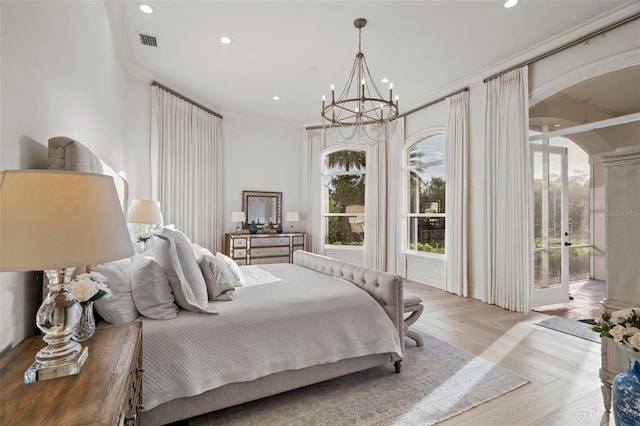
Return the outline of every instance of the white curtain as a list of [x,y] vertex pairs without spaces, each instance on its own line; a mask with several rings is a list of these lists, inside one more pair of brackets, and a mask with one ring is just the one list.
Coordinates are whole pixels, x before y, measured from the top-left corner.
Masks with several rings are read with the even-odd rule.
[[446,212],[447,220],[445,230],[446,263],[445,280],[445,288],[448,292],[467,297],[468,293],[468,219],[469,201],[468,194],[469,110],[469,93],[465,91],[445,99],[448,111],[446,133]]
[[365,207],[365,223],[364,266],[381,270],[386,270],[387,248],[387,168],[387,152],[388,145],[385,141],[367,147],[366,168]]
[[398,274],[406,278],[406,270],[405,253],[406,237],[404,211],[404,207],[405,203],[403,198],[404,190],[406,183],[403,179],[403,172],[402,153],[404,141],[404,118],[397,119],[397,127],[395,133],[389,138],[387,146],[387,162],[388,166],[387,185],[387,218],[388,224],[387,245],[387,260],[386,271]]
[[316,254],[324,254],[323,230],[325,221],[322,209],[322,180],[323,174],[322,163],[324,144],[324,133],[323,129],[316,129],[306,131],[306,142],[303,149],[304,161],[306,161],[305,173],[303,176],[303,204],[306,208],[307,215],[306,219],[307,249]]
[[215,252],[220,250],[222,245],[222,211],[221,207],[222,191],[221,152],[222,138],[221,119],[202,109],[173,95],[158,87],[152,85],[151,120],[152,190],[153,197],[160,202],[165,224],[173,224],[194,242]]
[[531,297],[533,278],[533,219],[531,171],[528,136],[528,67],[522,67],[490,81],[486,85],[486,145],[485,170],[486,204],[485,212],[486,234],[485,271],[488,290],[488,302],[516,312],[528,312],[531,308]]

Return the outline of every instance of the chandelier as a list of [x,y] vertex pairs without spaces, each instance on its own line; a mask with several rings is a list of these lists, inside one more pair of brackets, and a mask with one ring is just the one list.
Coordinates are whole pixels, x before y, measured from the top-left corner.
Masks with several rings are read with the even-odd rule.
[[394,132],[399,112],[398,107],[398,96],[393,97],[393,84],[389,84],[389,98],[385,99],[376,86],[361,49],[361,30],[367,25],[367,19],[359,18],[354,21],[354,26],[358,29],[359,35],[358,50],[346,84],[337,99],[335,93],[335,87],[331,84],[331,98],[329,104],[323,94],[321,115],[323,120],[323,127],[331,137],[341,142],[350,142],[355,136],[357,142],[363,141],[371,145],[384,141]]

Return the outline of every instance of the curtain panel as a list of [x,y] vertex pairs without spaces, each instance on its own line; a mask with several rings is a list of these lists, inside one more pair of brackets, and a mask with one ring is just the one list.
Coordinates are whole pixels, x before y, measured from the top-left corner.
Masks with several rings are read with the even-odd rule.
[[468,223],[469,201],[468,195],[469,109],[469,92],[465,91],[445,99],[448,112],[446,132],[446,212],[445,243],[446,251],[445,284],[446,291],[461,296],[468,297]]
[[405,217],[406,203],[403,196],[405,192],[403,189],[406,184],[403,178],[403,165],[404,126],[405,122],[403,117],[397,120],[395,133],[389,139],[387,145],[387,162],[388,166],[387,175],[387,186],[385,190],[387,195],[387,248],[386,271],[398,274],[406,278],[406,259],[405,255],[406,241],[406,221]]
[[222,123],[221,119],[155,86],[152,86],[151,121],[152,194],[154,198],[160,202],[165,222],[173,224],[194,242],[214,252],[221,250],[222,240],[222,178],[221,167]]
[[533,281],[533,221],[531,169],[528,135],[528,68],[524,66],[486,83],[485,136],[486,141],[485,162],[485,185],[486,189],[485,220],[486,227],[485,274],[488,291],[488,303],[519,312],[528,312],[531,308],[531,296]]
[[364,267],[382,270],[386,270],[387,252],[387,231],[388,227],[387,220],[387,154],[388,142],[386,141],[367,146],[366,170],[367,168],[365,194],[365,218]]
[[314,253],[324,255],[324,242],[323,238],[325,223],[324,215],[322,209],[322,179],[323,177],[322,162],[324,146],[324,131],[320,129],[306,131],[306,143],[304,144],[303,151],[304,160],[306,165],[305,170],[306,172],[303,176],[303,186],[306,190],[303,191],[303,204],[306,208],[308,215],[306,219],[306,229],[308,250]]

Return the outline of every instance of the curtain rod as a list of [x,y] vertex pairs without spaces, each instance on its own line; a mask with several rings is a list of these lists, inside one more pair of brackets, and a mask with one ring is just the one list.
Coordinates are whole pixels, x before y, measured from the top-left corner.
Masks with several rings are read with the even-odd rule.
[[[459,90],[422,105],[415,108],[407,112],[399,114],[398,118],[401,118],[418,111],[426,108],[435,104],[443,101],[452,96],[465,92],[469,91],[468,87]],[[326,126],[319,125],[315,126],[306,127],[305,130],[317,130],[322,129]]]
[[219,114],[186,97],[171,89],[155,81],[151,82],[151,86],[155,86],[193,105],[223,120],[223,116]]
[[469,91],[469,90],[468,86],[464,88],[457,91],[441,97],[435,100],[429,102],[413,109],[407,112],[405,112],[399,115],[399,118],[403,117],[416,112],[443,101],[450,97],[458,94],[461,93]]
[[536,56],[533,58],[518,64],[484,79],[483,82],[485,83],[523,66],[531,64],[554,54],[586,41],[592,38],[630,22],[640,17],[640,13],[636,13],[630,16],[591,33],[546,52]]

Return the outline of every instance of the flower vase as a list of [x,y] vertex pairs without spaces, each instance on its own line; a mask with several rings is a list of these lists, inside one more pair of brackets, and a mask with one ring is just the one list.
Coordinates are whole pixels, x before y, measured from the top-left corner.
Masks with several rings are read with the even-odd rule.
[[252,234],[256,234],[258,232],[258,228],[255,222],[256,221],[252,221],[250,226],[249,227],[249,232]]
[[96,328],[93,307],[94,302],[92,301],[85,303],[81,303],[82,310],[80,318],[74,329],[74,333],[72,338],[77,341],[84,341],[92,337],[94,333]]
[[630,348],[620,344],[620,348],[625,352],[629,360],[629,366],[627,370],[617,375],[614,380],[612,386],[612,406],[615,423],[618,426],[625,426],[640,425],[640,352],[635,352]]

